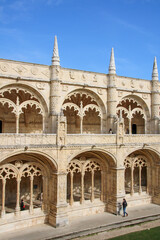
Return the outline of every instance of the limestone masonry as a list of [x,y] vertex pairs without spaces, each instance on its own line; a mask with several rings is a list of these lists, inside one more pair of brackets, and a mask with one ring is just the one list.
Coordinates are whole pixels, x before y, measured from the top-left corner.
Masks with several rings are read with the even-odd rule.
[[[54,226],[62,226],[68,223],[71,218],[105,212],[117,213],[119,204],[125,196],[129,206],[151,203],[160,204],[160,88],[156,58],[153,64],[152,81],[120,76],[116,75],[116,69],[113,49],[112,48],[108,74],[61,68],[57,40],[55,36],[53,55],[51,66],[0,59],[0,197],[0,232],[47,222]],[[20,205],[23,198],[26,210],[21,211]]]

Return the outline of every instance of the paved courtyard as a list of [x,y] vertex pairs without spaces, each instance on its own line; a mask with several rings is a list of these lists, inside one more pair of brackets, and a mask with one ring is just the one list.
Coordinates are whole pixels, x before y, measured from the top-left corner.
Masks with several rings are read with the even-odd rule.
[[[120,235],[131,229],[131,231],[135,231],[142,230],[145,226],[148,228],[156,226],[160,226],[160,211],[160,206],[153,204],[148,204],[130,208],[127,209],[130,216],[126,217],[118,216],[108,213],[105,213],[84,217],[77,218],[70,221],[69,225],[59,228],[54,228],[47,224],[43,224],[24,229],[19,230],[15,231],[9,231],[5,233],[0,234],[0,240],[34,240],[57,239],[64,235],[63,239],[69,239],[71,235],[73,239],[78,239],[79,236],[82,236],[86,234],[91,234],[96,232],[94,231],[100,231],[98,232],[105,231],[98,234],[98,239],[107,239],[116,236],[116,234]],[[159,219],[153,222],[143,224],[129,228],[119,229],[121,227],[134,224],[134,221],[141,222],[147,217],[151,219],[149,220],[155,219]],[[118,229],[107,232],[106,232],[105,228],[109,230],[110,229],[116,228],[117,225]],[[92,235],[94,236],[87,238],[87,240],[92,239],[97,239],[97,234],[96,236]],[[79,233],[78,237],[75,238],[73,233]],[[100,230],[94,230],[98,228]],[[107,233],[109,233],[107,237]],[[111,234],[112,231],[112,236]]]

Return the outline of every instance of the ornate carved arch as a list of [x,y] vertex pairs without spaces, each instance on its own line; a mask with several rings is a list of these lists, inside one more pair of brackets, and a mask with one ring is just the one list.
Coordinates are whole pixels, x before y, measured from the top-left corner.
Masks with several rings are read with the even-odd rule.
[[19,172],[18,171],[12,164],[6,164],[1,166],[0,167],[0,179],[6,179],[4,180],[12,178],[17,178]]

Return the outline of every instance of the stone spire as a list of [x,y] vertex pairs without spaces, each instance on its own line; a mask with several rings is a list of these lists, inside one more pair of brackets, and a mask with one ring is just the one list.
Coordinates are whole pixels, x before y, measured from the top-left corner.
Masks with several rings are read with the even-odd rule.
[[60,66],[60,61],[58,49],[57,36],[55,36],[54,41],[54,46],[52,60],[52,65],[55,66]]
[[153,80],[158,81],[159,79],[158,74],[157,61],[155,56],[154,61],[152,75],[152,80],[155,81]]
[[114,55],[114,50],[112,47],[110,61],[109,70],[109,74],[116,74],[116,69]]

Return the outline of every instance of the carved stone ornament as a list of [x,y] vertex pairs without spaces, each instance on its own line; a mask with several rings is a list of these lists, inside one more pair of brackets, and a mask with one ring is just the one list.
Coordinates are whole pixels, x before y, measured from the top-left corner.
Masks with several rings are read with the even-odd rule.
[[134,88],[135,86],[134,87],[134,82],[135,81],[131,80],[131,87]]
[[21,65],[17,65],[17,67],[13,68],[17,73],[21,75],[22,74],[23,74],[28,70]]
[[85,80],[86,78],[86,76],[83,72],[82,76],[82,80]]
[[37,75],[38,73],[38,68],[37,67],[33,67],[31,68],[31,72],[33,75]]
[[8,64],[2,63],[0,66],[0,67],[3,72],[7,72],[9,67]]
[[49,78],[50,75],[49,70],[45,70],[47,71],[43,71],[42,74]]
[[125,82],[123,80],[122,82],[122,86],[125,86]]
[[118,97],[122,97],[123,93],[124,92],[120,91],[118,93]]
[[68,86],[66,85],[62,85],[62,91],[68,91]]
[[96,73],[93,77],[93,82],[97,82],[97,76]]
[[37,89],[44,90],[45,88],[45,83],[40,83],[42,82],[36,84]]
[[98,94],[101,95],[102,95],[102,89],[100,88],[98,88],[97,91]]
[[75,73],[72,71],[69,72],[70,78],[71,79],[75,79]]
[[142,94],[142,98],[144,99],[147,99],[148,97],[148,95],[146,94]]
[[142,90],[144,86],[143,84],[142,84],[139,85]]

